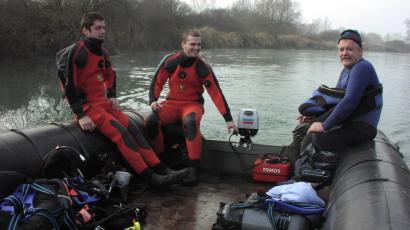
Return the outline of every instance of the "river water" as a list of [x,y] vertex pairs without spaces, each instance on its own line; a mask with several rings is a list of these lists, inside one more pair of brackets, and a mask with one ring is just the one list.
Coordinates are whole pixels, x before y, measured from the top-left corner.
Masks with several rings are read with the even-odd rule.
[[[246,50],[231,49],[221,50],[203,50],[202,57],[212,66],[231,109],[235,121],[241,108],[252,108],[258,111],[260,119],[260,128],[258,134],[252,139],[256,143],[281,145],[288,144],[291,140],[290,132],[296,124],[297,106],[311,95],[312,90],[323,84],[335,86],[342,67],[339,62],[336,51],[298,50],[272,50],[268,49]],[[0,78],[2,82],[0,86],[0,129],[31,127],[45,122],[66,120],[72,117],[68,107],[61,98],[53,58],[27,61],[10,61],[0,64]],[[365,52],[365,58],[372,62],[384,87],[384,105],[379,128],[398,146],[405,157],[405,161],[410,165],[410,96],[410,54]],[[113,56],[113,64],[117,72],[117,89],[122,108],[133,109],[145,113],[149,112],[148,99],[148,88],[155,69],[165,52],[141,52],[130,55]],[[208,139],[227,140],[229,136],[222,117],[218,112],[209,97],[205,92],[205,113],[201,127],[204,136]]]

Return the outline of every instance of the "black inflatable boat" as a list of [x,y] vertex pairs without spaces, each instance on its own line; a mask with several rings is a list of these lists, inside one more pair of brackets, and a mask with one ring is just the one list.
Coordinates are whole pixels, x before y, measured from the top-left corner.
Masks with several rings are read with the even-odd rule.
[[[350,148],[342,153],[342,162],[336,172],[328,191],[328,201],[321,229],[343,229],[347,230],[356,229],[409,229],[410,223],[410,171],[404,162],[398,148],[380,131],[374,141]],[[279,153],[283,147],[268,145],[255,145],[250,149],[245,149],[234,154],[228,142],[211,140],[205,140],[201,168],[202,172],[200,185],[192,188],[179,187],[164,191],[148,191],[132,199],[131,202],[146,202],[149,214],[144,229],[211,229],[216,220],[218,210],[221,202],[232,202],[245,199],[245,195],[261,190],[268,190],[272,185],[251,182],[251,170],[243,171],[238,160],[238,154],[242,161],[251,166],[260,153]],[[0,170],[5,171],[17,171],[34,178],[38,177],[41,169],[45,154],[58,145],[70,146],[77,149],[90,160],[98,154],[108,152],[117,154],[115,146],[104,137],[95,132],[91,133],[81,131],[76,125],[69,123],[55,123],[35,128],[8,131],[0,134]],[[264,212],[248,212],[237,218],[236,223],[237,227],[231,229],[273,229]],[[130,117],[141,125],[141,117],[134,113],[129,113]],[[309,229],[309,226],[296,225],[288,229]]]

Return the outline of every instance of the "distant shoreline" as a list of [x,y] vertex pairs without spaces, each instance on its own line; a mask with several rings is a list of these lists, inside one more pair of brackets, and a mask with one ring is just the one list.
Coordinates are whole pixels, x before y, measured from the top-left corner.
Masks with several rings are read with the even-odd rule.
[[[301,19],[301,13],[294,1],[249,1],[248,5],[240,4],[234,4],[231,8],[221,9],[208,9],[198,12],[185,3],[177,0],[157,1],[150,0],[132,1],[49,1],[26,0],[22,1],[0,1],[0,59],[16,58],[21,59],[54,56],[56,52],[80,39],[80,30],[79,26],[81,17],[86,11],[100,11],[106,18],[106,38],[105,45],[112,54],[146,51],[171,50],[180,48],[182,32],[194,28],[200,32],[204,49],[220,48],[285,49],[335,49],[337,41],[343,28],[331,29],[327,21],[321,22],[303,23]],[[395,37],[383,39],[381,35],[374,33],[361,33],[365,50],[395,52],[410,52],[410,44],[402,40],[391,40]],[[321,30],[321,24],[326,23],[325,29]]]

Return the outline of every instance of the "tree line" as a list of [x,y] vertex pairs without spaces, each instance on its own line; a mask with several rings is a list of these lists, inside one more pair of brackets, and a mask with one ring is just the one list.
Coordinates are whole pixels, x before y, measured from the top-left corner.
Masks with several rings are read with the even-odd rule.
[[[0,58],[12,57],[16,58],[54,55],[57,51],[79,39],[81,35],[79,26],[81,16],[87,11],[99,11],[105,16],[107,27],[106,45],[113,53],[130,52],[137,50],[156,50],[177,49],[180,45],[180,36],[183,31],[195,27],[202,35],[204,48],[294,48],[333,49],[340,33],[343,28],[331,29],[326,27],[326,21],[317,20],[309,24],[302,24],[301,19],[301,11],[293,0],[237,0],[231,7],[224,9],[208,9],[196,10],[195,6],[205,5],[205,0],[197,0],[191,5],[179,0],[0,0],[0,54]],[[385,51],[410,52],[410,45],[401,40],[394,40],[384,41],[380,35],[373,33],[363,34],[366,49]],[[410,41],[410,18],[405,22],[408,29],[408,38]],[[325,29],[320,28],[321,24],[325,24]]]

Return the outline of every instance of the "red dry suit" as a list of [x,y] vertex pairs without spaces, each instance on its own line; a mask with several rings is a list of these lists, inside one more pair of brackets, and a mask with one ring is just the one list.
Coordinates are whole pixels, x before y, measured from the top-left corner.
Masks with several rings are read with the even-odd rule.
[[87,38],[78,42],[70,60],[69,70],[66,79],[61,81],[65,88],[65,96],[69,103],[72,110],[78,119],[87,116],[95,123],[96,129],[116,144],[123,157],[138,174],[144,171],[148,166],[152,167],[158,164],[159,160],[140,130],[133,121],[129,119],[127,115],[120,111],[113,110],[110,98],[116,98],[116,75],[112,68],[110,60],[106,50],[101,47],[102,40]]
[[154,147],[157,153],[162,153],[164,150],[164,139],[160,126],[172,123],[181,122],[185,133],[189,160],[199,160],[202,152],[202,136],[200,132],[200,122],[204,111],[203,104],[204,100],[202,96],[205,88],[219,111],[224,118],[226,122],[232,121],[232,117],[227,103],[216,78],[211,68],[199,57],[195,58],[187,57],[182,51],[177,53],[166,56],[159,65],[151,84],[149,94],[149,102],[151,103],[158,100],[165,83],[168,81],[169,90],[166,101],[162,103],[160,111],[152,113],[146,121],[150,138],[154,139]]

